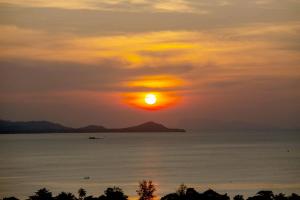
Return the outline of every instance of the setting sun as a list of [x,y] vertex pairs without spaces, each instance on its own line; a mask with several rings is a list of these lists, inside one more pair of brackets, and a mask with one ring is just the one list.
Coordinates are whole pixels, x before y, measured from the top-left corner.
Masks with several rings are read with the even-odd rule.
[[162,92],[158,92],[154,91],[156,92],[133,92],[124,94],[124,102],[129,105],[134,106],[134,107],[152,111],[164,109],[176,104],[179,100],[179,98],[178,94],[171,92],[165,92],[167,91]]
[[170,75],[148,75],[146,76],[141,76],[134,79],[123,82],[123,86],[131,90],[131,91],[123,94],[124,102],[129,105],[146,110],[154,111],[164,109],[177,104],[181,95],[181,90],[188,84],[184,81],[177,77]]
[[147,94],[145,97],[145,102],[150,105],[152,105],[156,103],[157,99],[155,95],[153,94]]

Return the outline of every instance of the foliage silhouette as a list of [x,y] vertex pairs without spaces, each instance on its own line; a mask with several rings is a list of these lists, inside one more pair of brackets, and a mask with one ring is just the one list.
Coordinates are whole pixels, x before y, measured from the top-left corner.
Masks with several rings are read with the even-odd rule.
[[233,200],[244,200],[244,197],[241,195],[238,195],[234,196]]
[[186,199],[196,200],[200,198],[201,198],[201,194],[197,192],[194,188],[187,188],[186,193]]
[[71,193],[62,192],[53,199],[57,200],[76,200],[76,197]]
[[150,200],[154,199],[155,195],[154,197],[154,191],[155,193],[156,189],[154,185],[151,180],[148,181],[144,180],[139,183],[139,187],[137,191],[136,191],[139,196],[139,200]]
[[[57,196],[53,197],[51,192],[45,188],[39,189],[33,196],[29,196],[27,200],[128,200],[128,196],[124,194],[121,188],[117,187],[113,187],[111,188],[107,188],[101,196],[97,197],[92,196],[88,196],[85,190],[81,188],[78,191],[78,199],[72,193],[60,192]],[[218,193],[211,189],[208,190],[201,193],[197,191],[193,188],[189,188],[182,183],[176,191],[176,192],[165,195],[159,200],[230,200],[229,196],[226,194],[223,195]],[[248,196],[247,200],[300,200],[300,195],[293,193],[289,196],[281,193],[275,194],[271,191],[258,191],[255,196],[249,197]],[[139,196],[139,200],[154,200],[154,193],[156,190],[156,188],[152,181],[147,181],[143,180],[139,184],[137,192]],[[233,200],[244,200],[243,195],[237,195],[233,197]],[[12,196],[3,198],[2,200],[20,200],[17,198]]]
[[287,196],[283,195],[285,194],[279,193],[278,195],[274,195],[272,191],[259,191],[255,196],[251,197],[250,197],[246,200],[300,200],[300,196],[294,193],[292,193],[292,195],[287,197]]
[[[102,199],[99,197],[100,198],[94,197],[90,195],[91,196],[87,196],[83,199],[86,200],[100,200],[98,199],[102,200],[106,200],[104,199]],[[106,197],[105,196],[105,198],[106,198]]]
[[41,189],[36,192],[35,191],[35,195],[29,197],[28,200],[53,200],[52,193],[47,190],[46,188],[43,188]]
[[298,194],[292,193],[292,195],[288,197],[288,200],[300,200],[300,196]]
[[86,191],[82,188],[81,187],[78,191],[78,194],[79,198],[77,199],[82,200],[86,197]]
[[20,200],[18,198],[14,197],[7,197],[3,198],[3,200]]
[[259,191],[255,196],[251,197],[250,197],[246,200],[274,200],[274,195],[272,191]]
[[99,199],[104,200],[127,200],[128,198],[128,196],[124,195],[123,190],[118,187],[115,187],[111,188],[107,188],[104,193],[106,194],[101,196],[100,195]]
[[279,193],[279,194],[274,196],[274,200],[286,200],[287,199],[285,195],[283,193]]
[[186,185],[182,184],[181,184],[176,192],[180,200],[183,199],[181,200],[185,200],[184,199],[186,196],[187,189],[188,189]]
[[188,188],[184,185],[181,185],[177,191],[176,193],[169,194],[161,198],[161,200],[229,200],[229,197],[226,195],[228,194],[223,195],[219,194],[216,192],[210,189],[202,193],[197,192],[194,188]]
[[207,200],[228,200],[230,199],[228,195],[226,194],[223,195],[219,194],[213,190],[211,189],[208,190],[203,193],[202,192],[201,198]]

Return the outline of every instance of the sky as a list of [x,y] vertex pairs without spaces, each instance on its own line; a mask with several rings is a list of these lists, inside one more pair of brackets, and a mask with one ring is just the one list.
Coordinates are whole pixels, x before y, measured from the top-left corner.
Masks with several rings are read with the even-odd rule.
[[[48,120],[75,127],[90,124],[98,124],[110,127],[120,127],[138,124],[147,121],[155,121],[170,126],[182,127],[187,129],[253,127],[260,128],[300,128],[300,0],[164,0],[71,0],[0,0],[0,118],[7,120]],[[143,97],[149,93],[155,94],[158,102],[152,106],[145,104]]]

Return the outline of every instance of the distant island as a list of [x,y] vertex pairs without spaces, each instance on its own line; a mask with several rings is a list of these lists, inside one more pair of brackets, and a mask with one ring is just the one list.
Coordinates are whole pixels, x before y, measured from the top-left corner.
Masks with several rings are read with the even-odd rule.
[[21,121],[16,121],[0,120],[0,134],[21,133],[88,133],[111,132],[185,132],[185,129],[172,128],[168,128],[161,124],[150,121],[139,125],[123,128],[107,128],[103,126],[95,125],[91,125],[79,128],[75,128],[64,126],[60,124],[47,121],[29,121],[25,122]]

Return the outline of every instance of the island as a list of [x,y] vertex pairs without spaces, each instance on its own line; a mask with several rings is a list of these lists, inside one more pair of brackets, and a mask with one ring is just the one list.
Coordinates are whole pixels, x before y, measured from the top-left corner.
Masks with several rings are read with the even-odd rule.
[[0,120],[0,134],[24,133],[96,133],[107,132],[105,133],[114,132],[187,132],[183,129],[175,128],[168,128],[161,124],[154,122],[150,121],[139,125],[122,128],[107,128],[103,126],[95,125],[91,125],[78,128],[74,128],[65,126],[60,124],[47,121],[16,121]]

